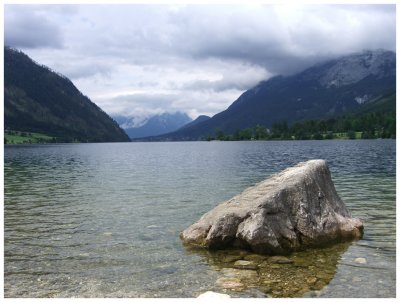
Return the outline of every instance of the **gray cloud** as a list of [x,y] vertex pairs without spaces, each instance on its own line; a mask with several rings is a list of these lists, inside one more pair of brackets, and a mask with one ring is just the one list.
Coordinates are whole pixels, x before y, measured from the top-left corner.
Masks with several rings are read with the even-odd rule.
[[94,65],[85,63],[84,65],[74,66],[68,66],[63,68],[65,74],[68,78],[77,79],[89,77],[96,75],[110,76],[110,73],[112,69],[110,66],[98,64]]
[[367,49],[381,48],[395,50],[395,33],[396,14],[394,5],[231,5],[189,5],[177,6],[155,5],[5,5],[5,43],[20,48],[37,61],[71,78],[80,90],[109,113],[125,113],[134,116],[180,110],[189,113],[194,119],[196,114],[214,114],[228,107],[243,91],[276,74],[290,74],[327,59]]
[[84,78],[89,78],[95,76],[107,77],[111,77],[113,72],[114,68],[112,64],[106,60],[104,61],[92,60],[89,58],[80,58],[70,57],[68,59],[54,63],[54,70],[63,70],[64,75],[71,79],[78,80]]
[[240,95],[241,90],[230,89],[232,90],[222,92],[204,91],[193,90],[189,91],[181,90],[178,92],[152,93],[140,93],[142,92],[113,96],[115,97],[101,97],[97,99],[97,103],[107,112],[112,115],[122,115],[136,118],[137,120],[165,112],[173,112],[180,111],[188,113],[193,119],[200,115],[212,115],[225,109],[230,104],[232,99],[236,99]]
[[43,12],[28,9],[31,6],[25,6],[21,5],[15,6],[5,5],[5,45],[6,45],[18,48],[40,48],[44,47],[59,48],[63,47],[63,35],[59,25],[47,18]]
[[179,89],[192,90],[223,92],[229,90],[234,90],[243,91],[255,85],[259,82],[271,76],[265,69],[258,66],[234,62],[230,62],[228,66],[224,64],[217,64],[217,65],[221,71],[217,79],[196,80],[185,82]]
[[[115,115],[136,116],[146,116],[163,112],[163,107],[171,107],[171,105],[178,96],[171,94],[149,94],[137,93],[135,94],[118,95],[111,98],[105,98],[99,101],[105,109],[109,112]],[[130,110],[127,108],[135,108]]]
[[183,54],[198,59],[213,57],[217,58],[241,60],[265,67],[270,72],[280,74],[293,73],[322,60],[362,49],[375,48],[395,49],[395,11],[393,5],[370,6],[366,5],[351,6],[341,5],[329,6],[303,6],[299,7],[267,6],[243,9],[243,7],[211,7],[200,9],[194,6],[190,6],[170,17],[179,25],[179,30],[172,33],[173,45],[180,45],[176,50]]

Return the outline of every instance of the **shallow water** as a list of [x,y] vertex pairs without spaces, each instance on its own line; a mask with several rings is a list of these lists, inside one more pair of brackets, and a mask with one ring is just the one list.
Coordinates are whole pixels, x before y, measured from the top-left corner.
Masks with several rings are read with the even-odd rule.
[[[4,156],[5,198],[4,202],[5,228],[4,288],[6,297],[194,297],[208,290],[224,292],[236,297],[291,296],[353,297],[394,297],[396,280],[395,267],[396,244],[395,239],[395,140],[364,140],[358,141],[231,142],[134,143],[114,144],[80,144],[25,146],[6,146]],[[272,174],[301,161],[320,157],[327,160],[338,192],[354,216],[364,220],[365,232],[363,239],[356,242],[289,255],[291,264],[270,264],[268,258],[251,258],[259,265],[257,270],[237,270],[233,268],[234,260],[253,257],[241,251],[216,252],[194,251],[184,247],[179,238],[180,232],[217,204],[237,194]],[[238,280],[236,286],[226,286],[226,278]],[[355,258],[365,258],[366,263],[356,263]]]

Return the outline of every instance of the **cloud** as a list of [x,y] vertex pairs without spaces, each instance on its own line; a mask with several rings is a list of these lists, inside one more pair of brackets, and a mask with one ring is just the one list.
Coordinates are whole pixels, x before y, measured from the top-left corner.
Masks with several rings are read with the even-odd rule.
[[29,9],[30,5],[26,6],[21,5],[15,6],[5,5],[5,45],[18,48],[37,48],[41,47],[60,48],[63,46],[63,35],[60,26],[55,22],[46,17],[46,13],[41,11],[31,10]]
[[241,94],[242,90],[231,90],[222,92],[204,91],[195,91],[197,90],[165,93],[144,93],[140,92],[114,96],[112,97],[99,97],[97,100],[98,105],[113,116],[124,116],[134,118],[137,120],[144,119],[153,115],[165,112],[174,112],[178,111],[185,112],[194,119],[200,115],[212,115],[223,110],[230,105],[232,99],[236,99]]
[[265,67],[270,73],[285,74],[296,72],[319,61],[332,57],[363,49],[380,47],[395,50],[395,11],[393,5],[383,5],[385,9],[375,10],[376,6],[361,5],[359,11],[353,6],[348,10],[346,5],[316,6],[268,6],[244,7],[240,6],[220,7],[207,7],[203,9],[194,6],[190,6],[170,17],[179,25],[179,30],[172,34],[173,45],[180,45],[177,49],[181,54],[193,57],[195,59],[210,58],[233,59],[243,61]]
[[227,61],[213,60],[212,64],[209,59],[207,63],[220,72],[215,72],[213,79],[197,79],[183,83],[180,89],[193,90],[221,92],[229,90],[237,90],[242,91],[254,86],[261,81],[271,77],[271,74],[261,67],[256,65],[238,61]]
[[64,75],[73,80],[77,80],[85,78],[91,78],[96,76],[102,78],[110,78],[115,70],[115,67],[112,62],[111,62],[106,59],[102,61],[88,57],[72,56],[67,55],[64,60],[60,61],[56,61],[52,64],[55,70],[62,70]]
[[[145,117],[164,112],[163,107],[170,107],[173,102],[177,96],[172,94],[159,94],[161,93],[150,94],[146,93],[146,94],[138,92],[140,93],[135,93],[113,96],[115,97],[109,97],[99,98],[98,100],[101,104],[110,114],[115,115],[120,115],[132,117],[145,116]],[[133,108],[133,110],[129,110],[128,108]]]
[[227,108],[241,93],[274,75],[294,73],[327,59],[367,49],[381,48],[395,50],[396,5],[181,5],[5,5],[5,43],[20,48],[35,60],[71,78],[77,87],[108,113],[122,113],[133,116],[142,116],[165,111],[185,111],[194,119],[196,114],[212,115]]

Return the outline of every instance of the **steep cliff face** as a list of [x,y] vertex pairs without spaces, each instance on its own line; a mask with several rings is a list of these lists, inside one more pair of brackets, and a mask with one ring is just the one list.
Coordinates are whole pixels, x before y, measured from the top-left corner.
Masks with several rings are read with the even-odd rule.
[[33,61],[26,55],[19,51],[5,47],[4,60],[5,87],[4,104],[5,129],[41,133],[56,137],[58,141],[107,142],[129,141],[129,138],[117,123],[79,91],[69,79]]

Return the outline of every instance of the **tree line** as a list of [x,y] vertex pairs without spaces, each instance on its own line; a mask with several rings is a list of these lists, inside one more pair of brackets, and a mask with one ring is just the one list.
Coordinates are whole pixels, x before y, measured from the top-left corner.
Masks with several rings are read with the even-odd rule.
[[355,116],[351,116],[333,117],[328,119],[314,120],[299,122],[290,125],[285,121],[275,123],[269,128],[261,125],[257,125],[253,128],[239,129],[232,134],[225,134],[222,130],[217,129],[214,136],[208,136],[206,140],[222,140],[226,141],[253,140],[305,140],[314,139],[316,140],[342,138],[353,139],[359,138],[363,139],[386,138],[396,138],[396,114],[393,112],[373,112]]

